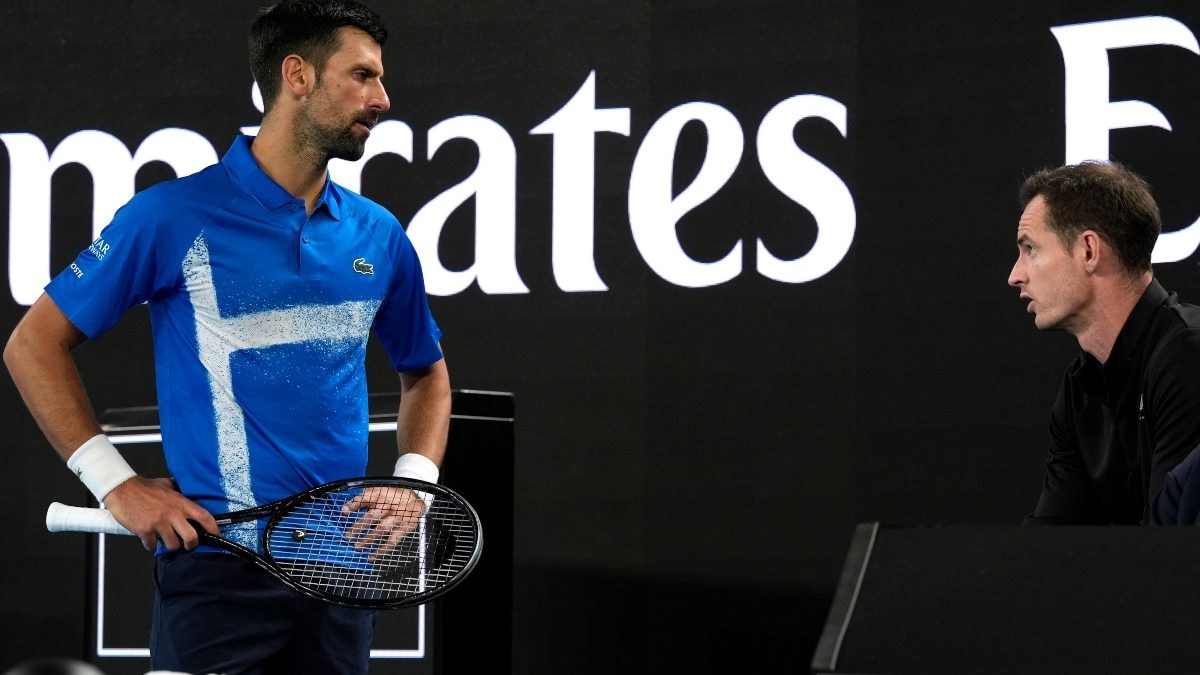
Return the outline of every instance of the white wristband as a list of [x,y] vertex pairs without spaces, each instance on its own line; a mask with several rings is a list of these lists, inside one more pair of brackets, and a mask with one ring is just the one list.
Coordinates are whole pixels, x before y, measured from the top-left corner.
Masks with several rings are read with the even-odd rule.
[[[400,456],[396,462],[393,475],[397,477],[418,479],[431,483],[437,483],[440,473],[438,466],[430,459],[417,453],[407,453]],[[433,494],[421,491],[413,491],[423,500],[427,511],[433,500]]]
[[81,445],[67,460],[67,467],[75,473],[100,503],[116,486],[137,475],[104,434],[98,434]]

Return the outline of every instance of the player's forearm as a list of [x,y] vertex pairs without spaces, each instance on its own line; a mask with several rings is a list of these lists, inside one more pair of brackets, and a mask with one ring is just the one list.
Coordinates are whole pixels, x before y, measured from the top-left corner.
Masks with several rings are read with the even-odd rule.
[[447,367],[443,359],[420,373],[401,373],[402,393],[398,417],[397,437],[398,449],[401,454],[412,453],[423,455],[439,466],[443,459],[448,435],[451,404],[451,391]]
[[70,353],[71,346],[67,342],[45,338],[23,321],[13,332],[4,348],[4,361],[10,375],[28,409],[54,449],[65,459],[84,442],[99,433],[85,389]]

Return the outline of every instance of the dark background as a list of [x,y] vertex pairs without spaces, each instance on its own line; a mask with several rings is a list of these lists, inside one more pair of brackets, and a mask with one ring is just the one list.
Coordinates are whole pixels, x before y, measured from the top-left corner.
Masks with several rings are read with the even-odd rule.
[[[528,294],[488,295],[477,287],[430,301],[441,326],[454,387],[514,392],[516,402],[514,668],[515,672],[718,672],[727,667],[807,669],[855,523],[998,525],[1017,523],[1038,497],[1047,416],[1062,370],[1077,348],[1068,335],[1039,335],[1006,279],[1015,255],[1016,187],[1028,172],[1064,162],[1064,65],[1051,26],[1161,14],[1200,30],[1200,7],[1191,2],[950,2],[543,0],[378,2],[393,32],[384,54],[392,113],[415,131],[414,161],[380,156],[365,169],[362,190],[408,222],[421,206],[472,172],[479,153],[468,140],[452,141],[427,160],[426,133],[439,121],[465,114],[485,116],[508,130],[517,152],[516,262]],[[0,133],[32,132],[51,150],[73,131],[98,128],[134,148],[153,131],[173,126],[200,132],[222,155],[239,127],[255,124],[244,38],[255,5],[243,2],[19,2],[0,7]],[[0,551],[3,609],[0,668],[33,654],[83,654],[77,622],[85,604],[73,538],[46,534],[41,521],[48,500],[83,501],[85,493],[47,446],[8,379],[2,382],[6,468],[0,475],[0,506],[16,536]],[[630,233],[626,198],[633,159],[650,126],[669,109],[695,100],[716,103],[736,115],[745,136],[744,158],[728,184],[678,223],[680,243],[697,260],[715,260],[743,240],[743,273],[721,286],[682,289],[658,277],[642,259]],[[778,102],[802,93],[839,100],[849,111],[846,138],[821,119],[797,124],[795,142],[848,184],[858,213],[852,248],[831,273],[804,284],[774,282],[755,272],[754,239],[761,236],[782,259],[802,256],[817,233],[812,215],[774,189],[759,168],[753,139],[763,116]],[[1179,229],[1200,215],[1193,168],[1200,157],[1200,57],[1176,46],[1148,46],[1111,52],[1111,100],[1142,99],[1160,108],[1174,128],[1112,131],[1110,151],[1154,184],[1167,229]],[[595,70],[597,107],[631,109],[630,135],[596,135],[595,262],[607,292],[561,291],[551,271],[552,139],[528,132],[560,109]],[[148,320],[138,307],[119,328],[77,352],[96,409],[154,404]],[[91,241],[92,177],[76,164],[59,169],[52,182],[54,273]],[[475,211],[470,201],[450,217],[437,252],[447,268],[471,265]],[[673,185],[683,190],[699,169],[707,141],[703,128],[691,124],[681,136]],[[1200,286],[1194,256],[1155,268],[1165,286],[1196,302]],[[374,346],[370,358],[373,389],[396,389],[386,361]],[[5,293],[0,295],[0,331],[9,332],[25,309]],[[0,278],[8,279],[10,217],[0,207]],[[11,165],[0,143],[0,205],[9,205]],[[161,164],[140,171],[138,188],[172,175]]]

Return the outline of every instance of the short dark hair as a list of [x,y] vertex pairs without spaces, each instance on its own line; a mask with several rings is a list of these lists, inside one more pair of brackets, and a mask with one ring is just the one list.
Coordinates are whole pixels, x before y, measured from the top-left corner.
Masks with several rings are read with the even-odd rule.
[[339,30],[344,27],[356,28],[368,34],[381,46],[386,42],[387,30],[381,18],[370,9],[352,0],[283,0],[260,11],[251,25],[249,39],[249,54],[252,73],[260,89],[265,111],[271,108],[280,91],[281,84],[280,63],[289,55],[296,54],[315,65],[319,76],[329,58],[341,45]]
[[1080,232],[1088,229],[1096,231],[1114,250],[1127,272],[1136,275],[1151,269],[1151,255],[1161,228],[1160,211],[1145,180],[1118,162],[1110,161],[1085,161],[1077,164],[1039,171],[1026,179],[1019,190],[1019,201],[1022,208],[1040,194],[1047,205],[1048,224],[1069,251]]

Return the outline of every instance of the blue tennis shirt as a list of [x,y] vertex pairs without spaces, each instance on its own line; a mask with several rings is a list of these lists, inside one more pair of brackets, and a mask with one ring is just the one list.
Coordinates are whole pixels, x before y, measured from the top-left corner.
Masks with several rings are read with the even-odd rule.
[[366,467],[368,422],[364,357],[369,333],[374,330],[398,372],[420,369],[441,359],[439,329],[430,313],[417,255],[399,222],[383,207],[328,180],[313,213],[261,171],[251,152],[252,137],[238,137],[220,162],[190,176],[161,183],[143,191],[120,209],[98,238],[45,289],[74,325],[94,340],[114,325],[129,307],[147,301],[152,324],[158,401],[165,459],[182,492],[214,513],[239,510],[273,501],[330,480],[362,475]]

